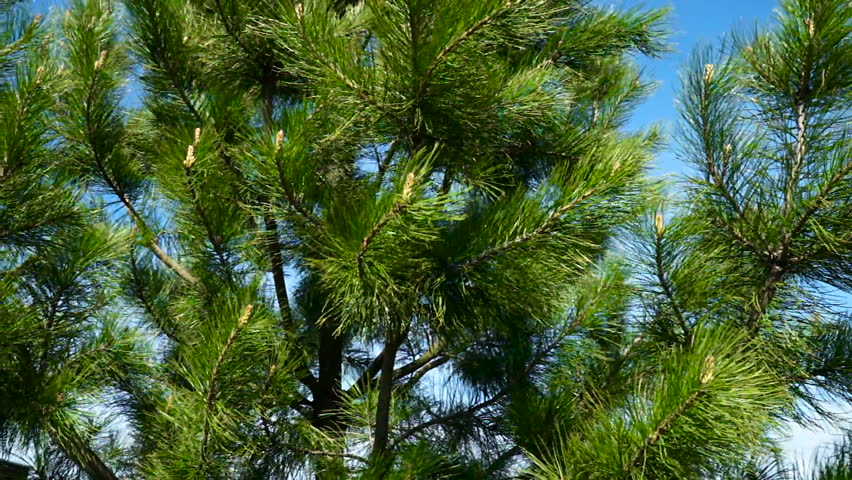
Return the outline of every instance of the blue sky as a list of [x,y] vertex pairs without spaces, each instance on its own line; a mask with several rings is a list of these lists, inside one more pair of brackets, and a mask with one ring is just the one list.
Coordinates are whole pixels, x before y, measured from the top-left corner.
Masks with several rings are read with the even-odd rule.
[[[766,24],[771,20],[778,5],[778,0],[650,0],[641,2],[633,0],[620,0],[599,3],[619,7],[634,8],[638,6],[650,8],[671,8],[669,27],[672,33],[669,40],[675,50],[656,60],[639,60],[646,69],[647,77],[661,83],[655,95],[639,107],[631,123],[631,127],[641,127],[657,122],[662,122],[667,132],[671,132],[678,115],[674,101],[679,85],[679,74],[681,67],[687,63],[692,51],[696,46],[712,44],[718,45],[720,39],[735,27],[753,27],[757,24]],[[662,174],[681,173],[685,166],[677,160],[670,148],[658,157],[655,173]]]
[[[670,39],[674,50],[658,60],[640,60],[649,78],[661,83],[653,97],[638,108],[630,124],[630,128],[639,128],[661,121],[666,132],[671,133],[678,116],[674,101],[679,83],[679,70],[686,63],[693,48],[703,44],[717,44],[722,37],[734,27],[752,27],[756,24],[766,24],[771,20],[778,5],[778,0],[648,0],[640,2],[633,0],[598,0],[594,3],[619,7],[669,7],[671,11],[669,26],[672,32]],[[799,427],[790,427],[791,438],[785,443],[789,456],[809,457],[817,446],[832,440],[834,431],[830,428],[823,430],[806,430]],[[686,167],[676,159],[672,144],[658,156],[654,175],[682,174]],[[62,0],[31,0],[35,12],[46,12],[50,5],[62,4]]]

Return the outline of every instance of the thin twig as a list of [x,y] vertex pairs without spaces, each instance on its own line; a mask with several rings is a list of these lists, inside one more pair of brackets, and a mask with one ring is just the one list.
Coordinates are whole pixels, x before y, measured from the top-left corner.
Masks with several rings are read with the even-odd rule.
[[390,446],[391,451],[403,441],[412,436],[435,425],[443,424],[455,419],[468,416],[478,411],[496,404],[525,378],[556,348],[586,319],[586,313],[582,312],[567,326],[543,349],[537,355],[526,367],[523,371],[513,377],[506,386],[489,399],[481,402],[466,409],[451,413],[442,417],[437,417],[408,429],[400,434]]

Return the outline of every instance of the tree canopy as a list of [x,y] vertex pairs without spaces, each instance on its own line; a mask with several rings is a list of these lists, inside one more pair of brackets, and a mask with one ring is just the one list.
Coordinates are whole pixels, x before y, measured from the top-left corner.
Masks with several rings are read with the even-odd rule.
[[810,472],[796,472],[780,454],[776,436],[788,422],[835,421],[824,400],[852,401],[852,322],[832,293],[852,293],[852,115],[852,11],[847,0],[783,0],[769,28],[736,33],[725,45],[698,49],[682,73],[679,128],[673,140],[692,177],[669,183],[649,177],[649,165],[668,140],[657,126],[628,129],[629,114],[656,86],[635,63],[636,56],[658,57],[668,51],[666,10],[610,9],[585,0],[70,0],[63,15],[33,19],[21,5],[1,4],[0,89],[0,452],[29,452],[37,478],[266,479],[302,478],[425,479],[821,479],[852,478],[850,443],[841,443]]

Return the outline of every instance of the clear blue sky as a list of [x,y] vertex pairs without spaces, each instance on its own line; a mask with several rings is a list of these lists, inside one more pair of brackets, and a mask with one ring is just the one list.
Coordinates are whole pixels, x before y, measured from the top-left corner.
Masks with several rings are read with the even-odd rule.
[[[670,17],[671,41],[674,51],[657,60],[639,60],[646,69],[648,78],[661,82],[656,94],[638,109],[630,127],[641,127],[656,122],[663,122],[667,132],[671,132],[678,116],[674,101],[679,83],[679,71],[687,62],[694,47],[709,44],[717,45],[722,37],[735,27],[753,27],[757,24],[766,24],[771,20],[778,5],[778,0],[650,0],[646,1],[626,0],[607,1],[603,0],[595,2],[602,5],[631,8],[639,6],[650,8],[668,7],[671,11]],[[656,173],[660,174],[681,173],[685,166],[676,160],[670,148],[658,157]]]
[[[671,9],[670,21],[671,37],[674,51],[665,55],[662,59],[649,61],[641,60],[649,78],[661,83],[653,97],[639,107],[630,125],[631,128],[639,128],[661,121],[667,133],[671,133],[678,116],[674,100],[678,88],[680,68],[685,65],[694,46],[705,44],[718,44],[719,40],[734,27],[752,27],[757,24],[766,24],[771,20],[778,5],[778,0],[649,0],[645,1],[627,0],[595,0],[597,4],[621,8],[644,7],[650,8],[667,7]],[[791,427],[791,439],[785,443],[789,456],[810,456],[816,446],[832,440],[832,430],[818,431],[805,430],[799,427]],[[654,173],[658,175],[683,173],[686,167],[675,158],[671,145],[659,155]],[[35,11],[45,13],[51,5],[63,5],[63,0],[31,0]]]

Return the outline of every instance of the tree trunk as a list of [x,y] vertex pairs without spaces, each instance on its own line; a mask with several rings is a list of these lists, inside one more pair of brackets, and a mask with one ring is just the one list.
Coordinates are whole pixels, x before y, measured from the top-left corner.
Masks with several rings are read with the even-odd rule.
[[[337,328],[336,322],[330,320],[318,326],[319,332],[319,343],[318,356],[319,366],[316,386],[312,392],[313,396],[313,413],[312,422],[313,426],[333,437],[341,438],[346,428],[345,421],[340,414],[339,410],[341,406],[343,353],[345,345],[344,338],[334,334]],[[343,457],[330,457],[315,458],[316,480],[335,480],[346,476],[345,466],[343,462]]]
[[393,374],[396,356],[400,343],[401,335],[389,329],[387,336],[383,354],[376,411],[376,421],[372,456],[380,463],[387,454],[393,383]]

